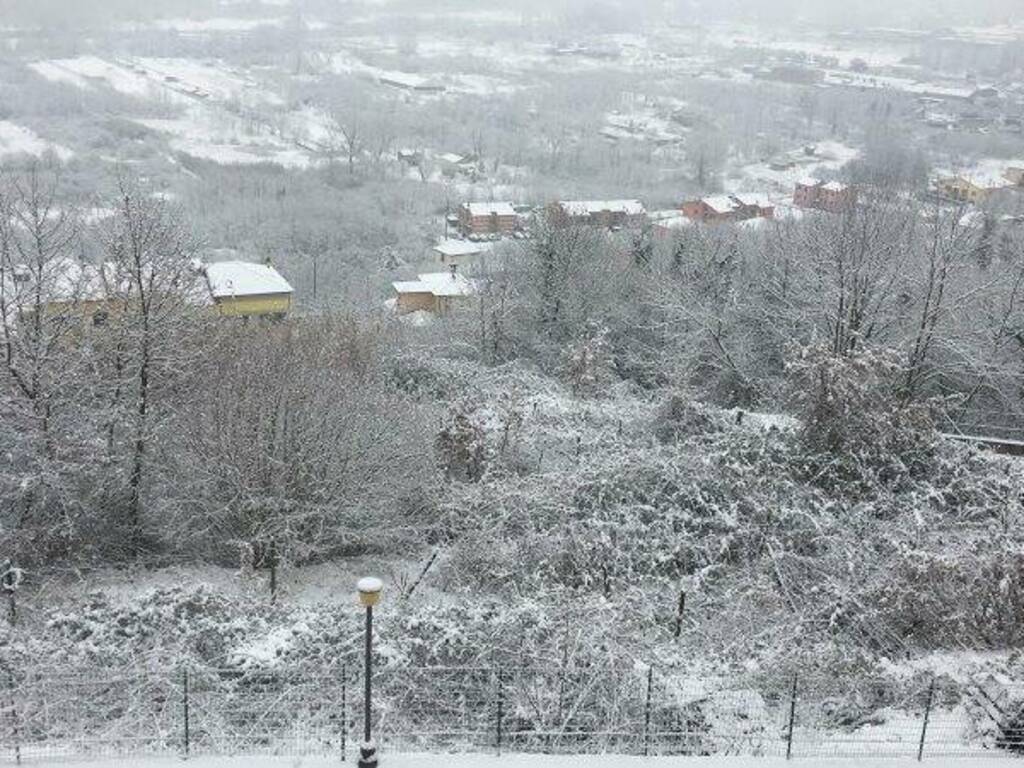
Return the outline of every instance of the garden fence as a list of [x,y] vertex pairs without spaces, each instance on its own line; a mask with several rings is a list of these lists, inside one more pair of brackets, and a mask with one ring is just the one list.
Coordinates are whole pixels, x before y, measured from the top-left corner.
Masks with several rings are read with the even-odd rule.
[[[707,679],[640,666],[619,668],[543,669],[528,667],[384,668],[374,675],[373,729],[383,752],[608,753],[647,755],[734,755],[808,757],[908,756],[912,757],[1013,755],[1024,752],[1024,685],[991,677],[963,684],[920,676],[900,682],[864,679],[763,677]],[[339,761],[354,761],[363,730],[362,672],[356,665],[313,669],[177,669],[170,671],[93,669],[61,674],[0,672],[0,763],[8,763],[163,755],[336,755]]]

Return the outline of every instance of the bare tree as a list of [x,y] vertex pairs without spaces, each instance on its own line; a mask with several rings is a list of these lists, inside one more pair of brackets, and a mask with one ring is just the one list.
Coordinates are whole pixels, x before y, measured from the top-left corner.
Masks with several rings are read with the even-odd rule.
[[119,181],[113,216],[103,231],[105,291],[114,306],[108,325],[107,340],[109,388],[112,394],[113,428],[123,433],[128,468],[126,526],[139,543],[143,524],[143,485],[153,436],[167,414],[161,396],[170,391],[176,379],[186,373],[196,350],[189,342],[204,294],[196,263],[197,245],[174,209],[164,199],[147,191],[135,180],[123,178]]
[[76,213],[56,200],[58,177],[34,166],[25,174],[9,177],[0,193],[0,321],[2,325],[4,361],[9,379],[20,396],[29,403],[40,433],[48,445],[50,417],[55,397],[54,389],[67,374],[64,343],[77,329],[81,320],[79,303],[86,288],[86,273],[77,257],[80,230]]
[[360,83],[352,82],[327,98],[327,111],[331,118],[328,130],[327,150],[330,157],[342,156],[346,159],[349,175],[354,174],[356,163],[366,151],[368,146],[372,147],[378,138],[371,123],[370,106]]
[[59,174],[34,164],[26,172],[7,175],[0,182],[0,356],[0,442],[7,457],[0,479],[0,538],[8,549],[7,556],[16,560],[45,553],[60,542],[67,543],[76,529],[71,509],[83,509],[83,499],[72,490],[79,454],[71,448],[79,433],[79,409],[86,386],[81,377],[85,369],[82,339],[88,316],[84,308],[89,287],[86,267],[78,260],[80,225],[74,209],[58,200]]
[[211,543],[276,541],[295,557],[306,558],[332,550],[366,546],[364,533],[377,540],[388,532],[378,527],[392,518],[403,496],[429,484],[432,468],[427,412],[395,388],[384,376],[377,334],[340,318],[291,320],[281,325],[240,327],[227,332],[200,386],[205,408],[181,412],[177,421],[186,448],[177,458],[185,480],[167,487],[166,496],[174,506],[175,537],[204,546]]

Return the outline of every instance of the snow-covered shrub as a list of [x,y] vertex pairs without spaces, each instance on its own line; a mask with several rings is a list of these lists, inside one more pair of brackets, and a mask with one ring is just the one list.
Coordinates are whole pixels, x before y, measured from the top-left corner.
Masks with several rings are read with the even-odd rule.
[[725,420],[719,411],[697,402],[681,393],[672,393],[658,409],[653,426],[654,435],[663,443],[668,443],[683,439],[721,431],[725,428]]
[[937,435],[928,405],[902,400],[901,388],[906,372],[896,353],[869,349],[838,355],[824,345],[796,349],[786,364],[794,403],[803,426],[800,437],[808,459],[803,471],[817,483],[824,485],[879,481],[890,484],[926,473],[931,468]]
[[612,347],[608,338],[608,328],[601,324],[593,322],[587,324],[576,339],[565,348],[562,365],[563,377],[569,385],[574,395],[591,395],[601,393],[615,378],[615,362]]
[[200,586],[191,589],[179,588],[153,590],[132,604],[116,603],[101,593],[95,593],[79,611],[56,610],[46,621],[46,631],[38,639],[37,652],[47,647],[50,662],[77,666],[89,664],[114,666],[141,662],[156,667],[176,666],[190,661],[214,665],[223,664],[236,642],[262,626],[261,617],[234,601]]
[[381,523],[392,518],[402,497],[435,481],[435,469],[429,449],[432,415],[429,404],[395,387],[381,358],[377,331],[358,327],[338,317],[317,318],[291,322],[272,329],[238,327],[227,334],[196,397],[205,407],[183,410],[176,419],[175,448],[164,467],[156,506],[164,513],[162,529],[175,546],[214,557],[236,542],[276,541],[294,561],[303,562],[340,554],[358,554],[394,544],[379,534]]
[[446,478],[463,482],[475,482],[480,480],[484,473],[486,465],[485,458],[484,433],[480,426],[474,423],[470,414],[463,410],[458,410],[451,415],[449,420],[440,430],[435,440],[435,445],[438,463]]
[[912,549],[902,550],[891,562],[888,576],[862,596],[863,603],[872,608],[864,621],[879,621],[900,637],[924,647],[942,647],[964,641],[974,647],[1017,647],[1024,643],[1024,626],[1020,620],[1024,613],[1024,545],[1005,541],[980,542],[944,551]]

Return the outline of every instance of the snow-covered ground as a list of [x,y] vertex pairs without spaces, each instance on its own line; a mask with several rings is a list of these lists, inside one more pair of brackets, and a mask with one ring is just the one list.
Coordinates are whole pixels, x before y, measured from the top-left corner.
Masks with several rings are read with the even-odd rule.
[[817,36],[802,37],[778,36],[767,34],[758,28],[726,24],[710,26],[704,40],[707,45],[719,48],[759,50],[781,54],[789,53],[813,58],[818,57],[836,59],[841,67],[847,67],[856,59],[860,59],[872,67],[883,67],[901,64],[907,56],[914,52],[914,46],[862,41],[853,42]]
[[123,94],[143,99],[184,104],[193,103],[197,95],[219,101],[231,100],[243,106],[280,105],[284,102],[279,95],[263,87],[246,72],[217,60],[202,61],[193,59],[152,57],[127,60],[112,60],[90,55],[75,58],[44,60],[29,63],[29,68],[48,80],[72,85],[86,91],[102,85]]
[[214,32],[243,32],[267,26],[283,26],[287,21],[287,17],[260,18],[252,19],[233,17],[217,17],[219,18],[199,19],[182,18],[158,20],[147,26],[155,29],[170,30],[185,33]]
[[[616,755],[578,755],[574,756],[447,754],[411,755],[390,755],[385,753],[380,756],[380,768],[784,768],[918,768],[923,765],[939,768],[1005,768],[1019,763],[1007,757],[975,758],[926,758],[922,764],[911,758],[861,758],[849,759],[795,758],[789,761],[782,757],[749,758],[731,757],[645,757]],[[275,757],[258,756],[229,758],[198,756],[184,762],[178,758],[115,758],[84,762],[60,763],[67,768],[94,768],[98,766],[124,768],[180,768],[184,765],[194,768],[324,768],[342,765],[337,756]],[[26,765],[43,765],[26,761]]]
[[973,86],[964,86],[946,81],[928,80],[916,80],[905,77],[890,76],[871,73],[856,73],[843,70],[829,70],[824,79],[827,85],[857,88],[863,90],[878,90],[899,92],[921,96],[935,96],[965,99],[969,97],[974,90]]
[[601,134],[609,138],[629,138],[647,140],[658,142],[675,142],[683,139],[678,126],[673,124],[670,120],[652,108],[629,111],[616,111],[605,115],[606,128],[602,129]]
[[83,89],[90,89],[97,85],[105,85],[123,94],[147,99],[156,98],[167,92],[158,82],[144,73],[92,55],[86,55],[74,58],[39,61],[29,65],[35,72],[52,81],[67,83]]
[[[100,592],[118,604],[130,605],[143,594],[156,590],[180,587],[184,584],[194,587],[200,585],[215,593],[230,597],[243,597],[254,593],[265,594],[268,588],[265,575],[240,577],[237,569],[208,565],[173,566],[159,569],[138,569],[127,573],[118,569],[101,570],[80,581],[62,581],[54,586],[60,593],[62,599],[85,600],[90,593]],[[355,585],[357,579],[370,573],[387,577],[406,566],[400,559],[353,558],[340,561],[305,566],[283,568],[279,574],[279,589],[289,604],[307,607],[328,604],[350,604],[356,600]],[[409,567],[414,569],[422,565],[417,563]]]
[[[433,37],[416,41],[416,52],[418,56],[429,58],[476,59],[489,62],[507,73],[523,72],[548,63],[551,57],[541,44],[523,43],[516,45],[498,40],[486,43],[466,37],[459,38]],[[376,45],[387,44],[381,38]]]
[[761,162],[744,165],[727,174],[725,181],[726,191],[731,193],[746,192],[754,190],[768,194],[774,198],[782,199],[791,197],[796,183],[801,179],[807,177],[816,177],[825,172],[835,172],[859,155],[859,150],[841,142],[833,141],[816,142],[814,155],[807,155],[798,150],[787,155],[794,166],[783,169],[773,169],[769,162]]
[[155,131],[168,135],[170,148],[188,155],[222,164],[240,164],[273,163],[289,168],[301,169],[309,167],[313,161],[311,155],[291,142],[258,126],[252,127],[244,120],[231,118],[200,107],[191,107],[181,117],[170,119],[140,119],[135,121]]
[[446,72],[443,76],[391,70],[379,67],[366,63],[356,54],[350,51],[341,51],[331,55],[327,61],[327,69],[337,74],[355,74],[380,82],[402,83],[420,98],[436,98],[440,92],[411,90],[428,86],[443,86],[446,92],[485,96],[514,93],[520,87],[506,79],[478,73],[460,72]]
[[936,167],[933,171],[933,177],[954,176],[962,176],[980,184],[990,187],[1011,186],[1011,182],[1004,176],[1009,167],[1024,167],[1024,159],[1009,160],[1002,158],[983,158],[967,165],[955,165],[948,167]]
[[774,51],[800,54],[810,57],[818,57],[836,59],[841,67],[849,67],[854,60],[860,59],[872,67],[894,66],[899,64],[908,56],[907,51],[885,46],[871,47],[852,47],[827,41],[791,40],[776,40],[762,43],[752,42],[752,47],[761,47]]
[[[154,57],[115,61],[88,55],[69,59],[41,60],[28,65],[39,75],[53,82],[64,83],[83,90],[108,87],[122,94],[163,105],[179,113],[173,117],[136,119],[137,123],[167,136],[170,149],[198,158],[224,164],[274,163],[291,169],[305,169],[316,161],[314,154],[296,142],[323,142],[330,136],[331,119],[327,114],[310,107],[289,111],[283,111],[284,99],[244,70],[221,61]],[[41,153],[39,140],[0,129],[0,154],[4,154],[4,138],[8,137],[10,143],[34,154]],[[70,150],[57,148],[63,159],[70,156]],[[271,129],[270,123],[276,120],[280,128]]]
[[0,158],[9,155],[26,154],[38,157],[51,150],[60,160],[65,161],[73,157],[73,152],[65,147],[44,140],[31,130],[27,128],[5,120],[0,120]]
[[284,101],[277,94],[262,88],[248,73],[219,61],[200,61],[192,59],[174,58],[141,58],[132,61],[133,65],[146,71],[157,78],[173,78],[172,82],[179,82],[186,88],[197,88],[210,97],[222,101],[234,99],[247,104],[269,104],[280,105]]

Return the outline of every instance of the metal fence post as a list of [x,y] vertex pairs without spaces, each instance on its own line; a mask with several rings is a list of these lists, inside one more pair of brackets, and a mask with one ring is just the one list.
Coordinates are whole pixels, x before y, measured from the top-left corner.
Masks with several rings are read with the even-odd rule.
[[341,690],[341,759],[342,763],[346,760],[347,742],[347,730],[348,726],[347,719],[347,666],[343,664],[342,667],[341,677],[342,681]]
[[503,728],[504,700],[503,671],[499,668],[497,672],[496,733],[496,752],[499,757],[501,755]]
[[652,709],[653,668],[653,666],[649,666],[647,677],[644,727],[644,738],[643,754],[645,757],[649,755],[650,747],[650,729]]
[[798,676],[794,674],[792,682],[786,743],[786,760],[791,759],[792,753],[793,740],[797,694]]
[[17,701],[15,695],[15,683],[13,670],[6,664],[1,664],[6,673],[6,678],[8,693],[8,700],[9,704],[8,709],[11,725],[15,763],[21,766],[21,741],[17,710]]
[[270,600],[271,604],[275,604],[277,599],[277,573],[278,561],[277,544],[276,539],[272,539],[269,546],[269,553],[268,553],[270,573]]
[[183,697],[184,755],[184,759],[188,759],[190,752],[190,704],[189,681],[189,673],[187,668],[185,668],[182,675],[183,693]]
[[930,714],[933,701],[935,685],[935,678],[933,676],[929,685],[919,744],[917,758],[919,762],[922,760]]
[[680,638],[682,629],[685,611],[686,595],[685,590],[681,590],[679,596],[673,636],[677,641]]

